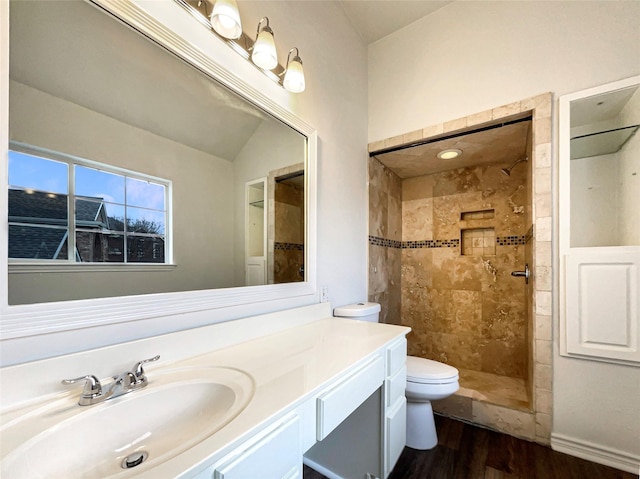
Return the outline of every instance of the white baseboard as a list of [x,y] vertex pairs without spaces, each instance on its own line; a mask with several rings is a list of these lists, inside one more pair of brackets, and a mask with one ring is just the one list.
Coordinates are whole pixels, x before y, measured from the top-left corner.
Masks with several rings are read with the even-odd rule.
[[553,450],[612,467],[628,472],[640,475],[640,456],[626,452],[560,434],[551,433],[551,446]]

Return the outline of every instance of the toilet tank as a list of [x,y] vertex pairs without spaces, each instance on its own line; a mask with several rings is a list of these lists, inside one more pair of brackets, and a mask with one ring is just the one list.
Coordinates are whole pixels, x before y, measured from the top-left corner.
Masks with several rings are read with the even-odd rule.
[[334,317],[339,317],[359,320],[373,322],[378,322],[381,308],[380,304],[369,302],[362,303],[362,302],[339,307],[334,309]]

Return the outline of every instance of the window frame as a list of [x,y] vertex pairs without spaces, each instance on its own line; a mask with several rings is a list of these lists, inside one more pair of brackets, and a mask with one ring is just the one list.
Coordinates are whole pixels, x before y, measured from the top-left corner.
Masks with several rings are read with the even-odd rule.
[[[67,164],[67,178],[68,184],[66,196],[69,200],[67,205],[68,219],[67,231],[68,239],[68,251],[71,252],[66,259],[52,259],[8,258],[9,273],[91,271],[121,271],[125,269],[129,271],[154,271],[173,270],[175,266],[173,259],[172,180],[170,180],[72,155],[51,150],[16,141],[10,141],[8,150],[39,157],[48,160],[61,162]],[[127,235],[136,236],[136,232],[123,231],[125,250],[125,257],[123,262],[85,262],[77,261],[76,234],[78,228],[76,224],[75,185],[75,169],[76,165],[122,176],[163,186],[165,190],[165,223],[164,227],[165,261],[161,263],[145,262],[127,262],[126,251]],[[126,198],[123,207],[127,207]]]

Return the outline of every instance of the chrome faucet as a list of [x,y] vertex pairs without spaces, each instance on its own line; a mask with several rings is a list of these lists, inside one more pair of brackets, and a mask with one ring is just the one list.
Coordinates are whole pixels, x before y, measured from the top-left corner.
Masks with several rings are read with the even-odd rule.
[[115,398],[142,388],[149,383],[143,368],[143,364],[156,361],[161,357],[158,355],[155,357],[143,360],[135,363],[132,369],[121,374],[110,378],[111,382],[104,388],[99,379],[93,375],[86,375],[78,378],[62,380],[62,384],[68,385],[77,383],[81,381],[85,381],[83,391],[78,402],[79,405],[84,406],[96,404],[111,398]]

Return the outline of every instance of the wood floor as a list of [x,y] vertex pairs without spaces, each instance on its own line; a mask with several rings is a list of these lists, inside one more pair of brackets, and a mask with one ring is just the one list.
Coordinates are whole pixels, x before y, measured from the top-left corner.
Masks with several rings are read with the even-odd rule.
[[[421,451],[405,448],[398,462],[388,479],[638,479],[636,475],[553,451],[549,448],[537,444],[440,416],[436,416],[436,425],[438,433],[439,443],[437,447],[428,451]],[[306,467],[303,479],[321,479],[325,477]]]

